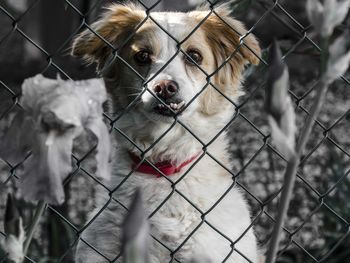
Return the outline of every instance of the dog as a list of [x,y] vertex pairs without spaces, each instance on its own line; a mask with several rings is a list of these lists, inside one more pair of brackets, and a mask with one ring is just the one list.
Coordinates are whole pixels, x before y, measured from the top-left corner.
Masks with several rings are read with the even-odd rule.
[[243,79],[242,74],[247,64],[258,64],[261,51],[257,39],[247,31],[242,23],[231,17],[228,5],[217,6],[212,12],[206,6],[186,13],[178,12],[145,12],[139,5],[129,4],[112,4],[99,19],[75,38],[72,47],[72,54],[97,65],[97,69],[102,75],[110,98],[106,110],[110,116],[118,116],[114,124],[119,131],[112,134],[111,180],[103,183],[114,192],[110,193],[105,189],[99,191],[98,206],[91,215],[92,221],[82,234],[82,238],[77,247],[76,262],[108,262],[116,259],[121,251],[121,225],[126,212],[124,206],[128,206],[137,187],[142,189],[145,209],[149,216],[150,233],[160,242],[152,240],[149,250],[150,262],[164,263],[175,259],[181,262],[190,262],[195,255],[203,256],[213,262],[258,262],[259,250],[252,226],[250,210],[241,190],[234,182],[227,148],[229,143],[224,129],[235,113],[235,104],[243,93],[241,86]]

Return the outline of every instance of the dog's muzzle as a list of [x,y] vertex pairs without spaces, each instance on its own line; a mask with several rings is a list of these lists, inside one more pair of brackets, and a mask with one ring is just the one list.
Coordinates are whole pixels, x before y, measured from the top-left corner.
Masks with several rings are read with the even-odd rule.
[[162,101],[158,101],[154,109],[156,113],[166,116],[173,116],[177,114],[182,113],[181,112],[185,105],[185,101],[178,97],[179,90],[179,86],[177,82],[170,80],[162,80],[155,84],[153,88],[155,95]]

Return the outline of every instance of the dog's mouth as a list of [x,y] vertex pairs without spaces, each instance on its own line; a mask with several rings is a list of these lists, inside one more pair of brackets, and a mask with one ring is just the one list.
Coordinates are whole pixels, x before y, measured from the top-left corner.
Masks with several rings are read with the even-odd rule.
[[184,108],[185,104],[185,101],[181,100],[176,100],[178,101],[165,101],[164,100],[165,104],[161,103],[159,103],[154,107],[154,111],[158,114],[165,116],[170,116],[168,117],[174,116],[181,113]]

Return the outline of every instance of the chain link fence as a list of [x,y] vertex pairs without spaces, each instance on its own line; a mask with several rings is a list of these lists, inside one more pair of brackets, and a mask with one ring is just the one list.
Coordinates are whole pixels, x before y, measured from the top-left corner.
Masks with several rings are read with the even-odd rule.
[[[286,160],[271,143],[266,116],[263,112],[267,69],[267,50],[273,38],[277,38],[281,46],[284,60],[289,68],[291,82],[289,92],[294,103],[298,129],[303,126],[320,79],[319,70],[321,49],[306,16],[302,1],[239,0],[231,3],[233,15],[246,24],[248,31],[237,48],[244,44],[244,38],[252,32],[257,36],[263,48],[259,66],[250,66],[246,71],[245,94],[236,107],[237,111],[219,134],[228,131],[233,169],[227,169],[232,176],[232,187],[237,187],[244,192],[252,211],[252,225],[262,250],[267,250],[278,209],[278,202],[283,186],[283,172],[286,166]],[[297,171],[297,179],[282,236],[277,262],[347,262],[349,257],[350,205],[348,201],[350,194],[350,104],[350,75],[348,71],[330,86],[325,101]],[[13,117],[13,113],[22,109],[19,100],[21,95],[20,86],[24,79],[38,73],[53,77],[57,74],[66,79],[83,79],[95,76],[94,67],[83,65],[78,59],[69,57],[69,50],[74,36],[95,21],[102,8],[111,1],[25,0],[19,1],[2,1],[0,5],[0,134]],[[95,200],[101,186],[106,194],[111,196],[110,202],[119,202],[113,191],[92,172],[89,156],[93,150],[87,146],[83,150],[73,153],[74,169],[64,181],[66,200],[64,204],[59,206],[47,205],[26,257],[26,262],[72,262],[76,245],[85,229],[91,227],[88,215],[96,205]],[[11,163],[0,159],[0,223],[3,222],[7,192],[16,193],[16,180],[21,180],[16,174],[22,163]],[[162,9],[189,10],[199,1],[144,1],[138,0],[147,12],[146,19],[153,19],[149,12]],[[118,128],[119,115],[113,116],[105,113],[104,117],[112,132],[119,134],[138,148],[136,144]],[[36,206],[19,200],[20,211],[27,227],[30,223]],[[174,250],[168,248],[164,242],[153,235],[155,240],[168,250],[173,262],[181,262],[176,257],[176,253],[187,240]],[[334,34],[339,34],[350,26],[349,16]],[[211,15],[215,15],[216,2],[207,0]],[[222,256],[227,260],[233,252],[241,253],[235,249],[233,241],[229,240],[232,244],[230,253]],[[174,184],[173,191],[161,204],[156,211],[175,193],[181,195]],[[207,144],[203,143],[204,153],[221,165],[220,161],[206,151]],[[208,224],[205,218],[206,211],[198,210],[202,218],[201,224]],[[187,131],[192,130],[176,118],[173,122],[182,125]],[[106,259],[106,263],[116,261],[120,256],[117,252],[114,259]],[[7,236],[0,226],[0,240]],[[196,205],[187,199],[188,203],[196,209]],[[2,256],[0,262],[6,262],[6,256]],[[96,220],[103,209],[92,218]],[[163,27],[162,29],[169,37],[173,38]],[[153,145],[159,143],[165,132]],[[189,237],[195,233],[197,228],[190,233]],[[202,138],[196,138],[200,143]]]

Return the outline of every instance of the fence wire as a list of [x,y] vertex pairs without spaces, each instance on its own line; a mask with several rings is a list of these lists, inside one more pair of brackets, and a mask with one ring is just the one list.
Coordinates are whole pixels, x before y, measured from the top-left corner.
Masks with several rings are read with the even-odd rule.
[[[233,53],[213,72],[207,72],[194,62],[208,80],[200,92],[189,101],[187,107],[210,86],[236,107],[236,111],[231,119],[210,142],[204,143],[177,115],[168,129],[145,150],[138,145],[118,127],[118,121],[137,101],[144,92],[149,92],[147,84],[161,72],[179,53],[192,59],[181,46],[210,16],[221,16],[214,10],[219,3],[207,0],[210,12],[181,43],[154,19],[151,12],[162,4],[162,0],[155,1],[151,6],[140,0],[139,4],[144,7],[147,15],[137,28],[141,27],[146,20],[152,20],[168,37],[177,43],[177,51],[152,78],[145,79],[118,54],[120,50],[135,34],[131,34],[118,49],[94,32],[99,37],[112,49],[113,58],[110,63],[117,58],[134,72],[144,82],[144,90],[118,115],[103,114],[109,124],[111,133],[117,133],[137,148],[143,158],[139,164],[146,162],[161,174],[171,184],[172,191],[148,217],[152,218],[175,193],[179,195],[200,214],[201,221],[176,249],[170,249],[157,235],[151,237],[168,251],[173,262],[181,262],[177,257],[177,253],[194,233],[205,223],[230,243],[231,251],[225,257],[224,263],[235,252],[247,261],[252,262],[234,246],[250,228],[254,228],[258,239],[263,247],[267,247],[276,217],[278,200],[283,185],[282,172],[287,160],[272,145],[265,118],[260,111],[263,101],[266,73],[268,66],[264,53],[259,59],[261,65],[255,69],[249,68],[245,85],[247,93],[239,103],[235,103],[215,86],[211,79],[236,53],[243,46],[249,49],[244,40],[251,32],[259,36],[259,30],[264,30],[271,21],[294,37],[285,39],[283,34],[277,36],[283,43],[283,58],[290,66],[292,79],[303,78],[307,62],[299,59],[307,54],[317,58],[322,51],[311,35],[312,25],[305,26],[297,19],[306,20],[288,9],[291,5],[286,1],[271,1],[267,0],[237,1],[231,7],[237,14],[244,7],[248,13],[252,10],[247,34],[240,36],[240,42]],[[350,190],[350,154],[349,119],[350,115],[349,98],[350,81],[345,74],[333,86],[327,97],[327,104],[313,131],[313,137],[301,161],[297,174],[297,183],[284,231],[284,238],[278,254],[278,262],[347,262],[349,254],[346,249],[350,244],[350,207],[347,201]],[[82,238],[81,234],[94,222],[111,202],[115,202],[127,209],[118,199],[116,192],[138,167],[133,169],[120,184],[112,188],[104,183],[87,168],[88,157],[94,149],[89,149],[82,154],[72,154],[76,167],[64,182],[67,196],[67,204],[57,207],[48,205],[35,241],[26,257],[27,262],[42,262],[41,259],[50,257],[57,262],[70,262],[78,240],[85,243],[108,262],[116,262],[122,254],[116,254],[114,259],[110,259]],[[41,69],[34,73],[52,74],[57,73],[68,79],[76,78],[85,69],[70,60],[68,67],[65,62],[68,50],[74,37],[83,29],[88,28],[93,31],[90,25],[107,1],[88,1],[80,3],[66,0],[58,1],[66,10],[61,16],[69,13],[69,17],[79,21],[65,38],[56,44],[56,48],[49,50],[42,45],[33,31],[26,31],[27,25],[23,21],[38,19],[36,9],[44,0],[27,1],[25,8],[15,9],[5,2],[0,4],[0,23],[4,22],[0,32],[0,48],[16,56],[16,51],[10,51],[8,43],[20,42],[28,47],[41,58]],[[178,123],[202,145],[202,154],[176,182],[166,176],[144,156]],[[203,211],[176,187],[205,155],[232,175],[232,185],[207,211]],[[221,201],[232,187],[238,187],[246,194],[253,212],[251,224],[237,240],[232,240],[213,226],[206,217]],[[304,80],[292,82],[289,92],[293,100],[300,127],[304,118],[309,114],[309,106],[318,83],[317,68],[308,73],[308,84]],[[8,123],[13,112],[22,108],[18,101],[21,95],[18,86],[25,75],[17,81],[18,72],[13,77],[2,75],[6,70],[1,68],[0,89],[0,99],[1,103],[0,122]],[[230,169],[211,154],[208,147],[227,129],[231,138],[234,169]],[[1,212],[4,208],[5,193],[15,190],[13,182],[19,179],[15,172],[22,163],[13,164],[3,160],[1,172]],[[92,219],[86,221],[86,213],[93,207],[96,185],[100,186],[110,198]],[[64,245],[54,249],[52,235],[58,235]],[[30,218],[32,205],[21,204],[26,215]],[[55,227],[60,228],[68,237],[62,237]],[[10,71],[17,71],[21,66],[13,65]],[[50,36],[55,43],[55,32],[50,32]],[[0,230],[0,236],[5,237],[5,233]],[[316,61],[311,67],[317,67]],[[59,17],[63,22],[66,17]],[[159,97],[153,96],[161,103]]]

